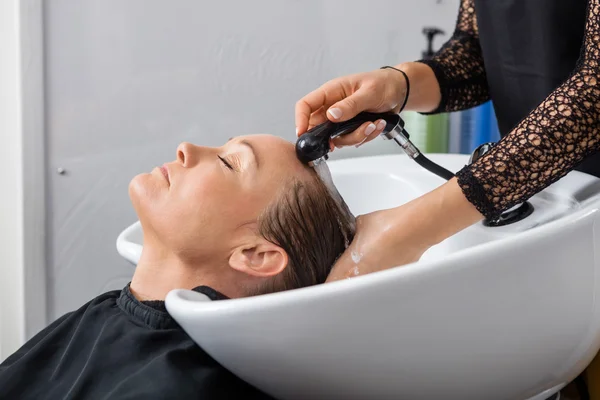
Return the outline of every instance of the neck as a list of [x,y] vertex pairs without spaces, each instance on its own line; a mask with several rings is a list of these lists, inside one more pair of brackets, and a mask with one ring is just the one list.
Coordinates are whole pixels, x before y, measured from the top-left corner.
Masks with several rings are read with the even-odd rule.
[[230,297],[237,295],[236,289],[219,283],[230,281],[226,279],[218,279],[214,271],[218,271],[218,268],[213,268],[208,265],[190,264],[183,261],[175,255],[145,242],[143,251],[131,282],[130,288],[134,296],[140,301],[151,300],[164,300],[169,291],[176,289],[191,289],[203,285],[208,286]]

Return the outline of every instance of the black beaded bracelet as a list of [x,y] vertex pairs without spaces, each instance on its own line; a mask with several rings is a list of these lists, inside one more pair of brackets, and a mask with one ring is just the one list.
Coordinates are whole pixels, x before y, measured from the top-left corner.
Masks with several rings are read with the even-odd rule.
[[402,112],[404,109],[407,103],[409,97],[410,91],[410,82],[408,77],[406,73],[403,71],[397,68],[390,66],[384,66],[380,69],[384,69],[388,68],[393,69],[401,73],[404,77],[406,81],[406,92],[404,101],[398,113]]

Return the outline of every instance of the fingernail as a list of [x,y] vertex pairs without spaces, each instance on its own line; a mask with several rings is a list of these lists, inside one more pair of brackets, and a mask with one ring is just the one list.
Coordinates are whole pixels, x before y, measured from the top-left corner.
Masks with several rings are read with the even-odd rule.
[[299,130],[296,126],[295,133],[296,131],[296,135],[298,135]]
[[335,119],[339,119],[342,115],[342,110],[341,110],[337,108],[332,108],[328,110],[328,113]]
[[384,129],[386,125],[386,121],[384,120],[382,120],[378,122],[377,127],[380,130]]
[[371,123],[366,127],[365,132],[365,136],[368,136],[375,131],[376,127],[375,124]]

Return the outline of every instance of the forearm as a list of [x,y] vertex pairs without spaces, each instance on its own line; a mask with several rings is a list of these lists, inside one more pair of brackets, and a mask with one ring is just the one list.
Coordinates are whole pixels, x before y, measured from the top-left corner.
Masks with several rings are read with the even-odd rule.
[[[479,221],[483,219],[482,215],[473,204],[468,201],[457,182],[456,178],[454,178],[430,192],[410,202],[391,211],[402,215],[404,219],[403,226],[398,227],[400,240],[404,243],[411,242],[417,246],[421,246],[425,249],[435,245]],[[411,215],[410,221],[406,221],[406,215]],[[411,238],[400,237],[407,234]]]
[[437,244],[449,237],[457,233],[483,219],[484,217],[473,204],[468,201],[458,183],[456,178],[454,178],[423,197],[426,204],[430,202],[433,204],[426,208],[432,210],[426,220],[426,226],[434,227],[438,230],[437,235],[433,234],[430,238],[431,244]]
[[482,215],[467,200],[457,184],[456,179],[452,179],[438,188],[399,207],[378,211],[357,217],[356,234],[350,246],[337,261],[327,280],[329,282],[416,262],[431,247],[482,219]]

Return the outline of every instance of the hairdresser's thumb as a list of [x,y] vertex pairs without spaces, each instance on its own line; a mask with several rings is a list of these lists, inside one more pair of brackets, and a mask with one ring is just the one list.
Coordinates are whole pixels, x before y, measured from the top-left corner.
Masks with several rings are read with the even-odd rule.
[[371,95],[367,90],[361,88],[350,96],[334,104],[328,109],[327,114],[328,119],[334,122],[339,122],[348,120],[354,117],[361,112],[364,111],[370,107],[369,102]]

